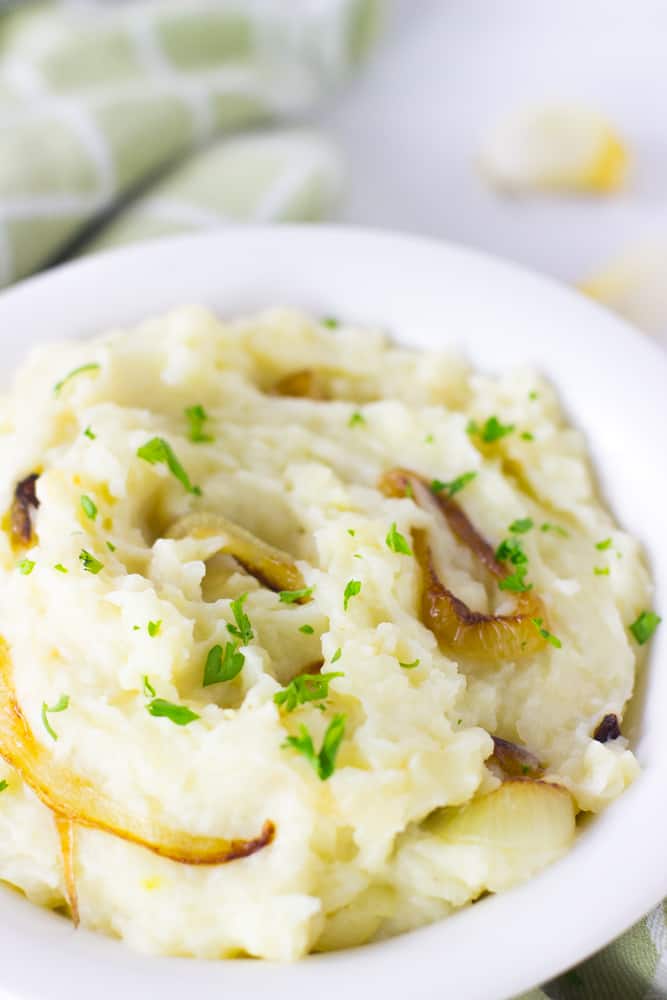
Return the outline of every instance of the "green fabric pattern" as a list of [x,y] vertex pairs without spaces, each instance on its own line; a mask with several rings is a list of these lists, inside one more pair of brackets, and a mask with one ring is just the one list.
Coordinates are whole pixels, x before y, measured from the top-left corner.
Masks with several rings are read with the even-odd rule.
[[[294,127],[294,117],[313,108],[355,70],[373,45],[385,0],[337,0],[307,5],[278,0],[253,5],[244,0],[145,0],[87,8],[51,1],[20,4],[0,15],[0,286],[24,276],[69,253],[83,254],[163,235],[204,230],[238,222],[314,221],[330,216],[342,193],[342,166],[337,152],[321,134]],[[515,1000],[660,1000],[667,997],[667,911],[663,903],[627,933],[575,969]],[[290,128],[246,132],[285,119]]]

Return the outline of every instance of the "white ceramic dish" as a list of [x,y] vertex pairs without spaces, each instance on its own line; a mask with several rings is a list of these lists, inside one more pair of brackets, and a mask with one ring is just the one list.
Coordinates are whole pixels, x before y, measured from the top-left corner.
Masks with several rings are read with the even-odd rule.
[[[667,533],[663,530],[667,459],[663,438],[667,417],[667,359],[659,348],[610,315],[575,294],[506,263],[438,243],[350,229],[281,227],[272,229],[242,228],[215,235],[157,242],[97,257],[51,271],[0,296],[0,345],[4,372],[9,374],[29,348],[40,341],[91,334],[188,302],[203,302],[228,315],[282,302],[385,327],[411,347],[458,343],[478,367],[499,371],[528,361],[554,380],[575,423],[587,432],[603,490],[621,523],[646,542],[656,581],[655,609],[662,610],[667,589]],[[0,892],[1,953],[0,998],[109,999],[121,996],[183,1000],[183,996],[339,1000],[341,996],[403,1000],[407,989],[413,1000],[504,1000],[566,969],[622,932],[667,893],[667,797],[667,729],[662,718],[667,702],[667,626],[653,640],[648,674],[641,684],[629,732],[644,771],[631,789],[583,831],[572,853],[532,881],[503,895],[489,898],[440,923],[381,944],[282,966],[247,961],[214,963],[138,956],[118,942],[73,928],[68,921],[35,907],[8,890]]]

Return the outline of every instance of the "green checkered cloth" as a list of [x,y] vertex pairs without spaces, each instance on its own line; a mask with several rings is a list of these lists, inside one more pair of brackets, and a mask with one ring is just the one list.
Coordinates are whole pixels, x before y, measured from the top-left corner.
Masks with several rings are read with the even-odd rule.
[[[7,284],[62,257],[167,234],[207,229],[238,221],[318,220],[331,213],[341,192],[341,165],[336,151],[321,135],[294,127],[297,116],[311,109],[351,75],[370,47],[384,0],[149,0],[92,7],[71,3],[20,3],[0,14],[0,285]],[[667,996],[667,914],[663,904],[621,938],[576,969],[525,996],[523,1000],[655,1000]],[[249,133],[240,131],[281,121],[281,129]]]

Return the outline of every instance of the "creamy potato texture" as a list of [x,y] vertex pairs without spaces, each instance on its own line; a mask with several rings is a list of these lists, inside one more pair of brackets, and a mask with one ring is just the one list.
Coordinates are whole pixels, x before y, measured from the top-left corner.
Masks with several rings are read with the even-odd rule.
[[[529,749],[545,767],[545,780],[568,789],[578,810],[596,812],[624,790],[638,769],[623,736],[601,743],[592,735],[606,713],[624,717],[640,650],[628,627],[650,603],[650,585],[637,542],[617,528],[597,497],[582,435],[565,423],[552,388],[531,371],[493,377],[473,373],[459,357],[392,347],[381,333],[318,321],[285,309],[228,322],[194,306],[99,339],[52,346],[33,353],[0,406],[1,510],[10,511],[17,482],[38,473],[31,542],[18,545],[6,516],[0,536],[0,633],[7,643],[18,703],[35,738],[50,756],[134,816],[190,834],[254,838],[268,819],[276,826],[273,842],[247,857],[216,865],[183,864],[95,828],[75,823],[73,866],[82,924],[122,938],[146,952],[207,957],[250,955],[282,960],[384,937],[441,917],[483,893],[526,877],[563,849],[515,851],[511,863],[485,838],[443,839],[441,829],[458,807],[500,788],[501,776],[489,764],[495,735]],[[473,552],[410,495],[388,496],[377,487],[381,475],[398,466],[448,485],[470,472],[454,500],[491,546],[519,538],[526,582],[543,602],[550,637],[528,656],[479,662],[440,644],[420,614],[422,571],[413,551],[415,532],[429,532],[440,575],[452,593],[474,611],[510,614],[518,595],[489,582]],[[12,768],[0,764],[0,876],[40,905],[62,907],[68,898],[53,814]],[[216,513],[290,555],[311,594],[282,596],[204,536],[169,537],[173,524],[195,512]],[[289,708],[274,697],[302,673],[335,673],[326,696]],[[209,651],[227,646],[241,668],[231,679],[203,684]],[[274,391],[284,378],[316,372],[320,399],[283,395]],[[324,736],[338,717],[344,732],[330,753],[331,774],[317,773]],[[167,442],[186,483],[163,458],[151,462],[137,453],[155,438]],[[183,724],[148,711],[156,698],[194,714]],[[239,637],[232,602],[247,594],[241,605],[253,632]],[[504,433],[484,441],[491,416]]]

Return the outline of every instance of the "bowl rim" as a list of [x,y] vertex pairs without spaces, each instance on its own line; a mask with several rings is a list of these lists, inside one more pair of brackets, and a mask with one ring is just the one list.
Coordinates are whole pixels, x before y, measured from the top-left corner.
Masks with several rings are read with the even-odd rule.
[[[594,454],[604,467],[603,484],[638,528],[657,525],[657,503],[642,495],[667,484],[667,463],[660,447],[660,414],[667,416],[666,393],[667,355],[622,320],[555,281],[489,255],[432,239],[353,227],[301,225],[243,226],[215,232],[153,240],[66,263],[0,293],[0,332],[4,355],[21,354],[25,345],[45,339],[34,332],[61,328],[66,321],[77,334],[97,332],[148,314],[142,304],[155,301],[154,313],[171,307],[184,289],[210,289],[209,304],[228,302],[230,314],[270,302],[268,289],[304,288],[297,304],[345,313],[343,301],[353,302],[350,320],[387,322],[410,306],[421,313],[414,323],[432,336],[451,300],[471,318],[465,327],[471,352],[480,336],[493,368],[503,363],[503,347],[490,340],[489,323],[511,356],[524,340],[528,353],[535,350],[529,328],[537,319],[550,331],[538,354],[564,367],[566,348],[573,348],[572,375],[556,386],[576,415],[584,408],[593,425]],[[529,882],[466,909],[445,920],[394,939],[335,954],[313,956],[289,966],[247,961],[224,962],[140,956],[117,942],[86,931],[73,932],[67,923],[13,895],[0,899],[7,934],[0,980],[13,997],[85,998],[93,991],[103,1000],[122,990],[132,996],[159,990],[163,1000],[180,999],[185,986],[212,997],[225,987],[255,998],[270,990],[273,999],[340,996],[381,989],[386,1000],[404,994],[406,962],[419,962],[419,973],[409,987],[416,998],[503,1000],[544,981],[576,964],[623,932],[667,894],[667,868],[662,833],[667,807],[660,794],[667,778],[667,735],[660,739],[658,707],[648,699],[641,742],[644,770],[633,786],[594,822],[595,851],[576,849]],[[667,699],[667,679],[661,680],[655,660],[666,660],[662,635],[652,650],[648,684]],[[667,543],[656,542],[650,551],[659,594],[667,582]],[[608,473],[615,455],[622,458],[633,488],[626,497]],[[593,400],[583,404],[581,374],[575,365],[593,378]],[[613,400],[619,412],[610,434],[603,423],[614,419]],[[216,284],[221,262],[227,286]],[[96,312],[107,310],[110,318],[93,320]],[[408,343],[419,340],[411,325]],[[472,321],[486,323],[481,334]],[[623,413],[634,415],[624,428]]]

